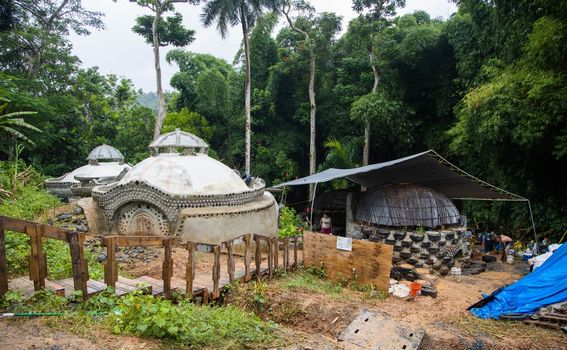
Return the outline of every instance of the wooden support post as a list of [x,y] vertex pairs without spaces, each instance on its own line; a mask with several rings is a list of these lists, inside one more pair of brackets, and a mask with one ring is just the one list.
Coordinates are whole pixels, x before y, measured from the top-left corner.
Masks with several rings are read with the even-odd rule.
[[209,301],[209,292],[207,288],[206,287],[203,291],[203,304],[207,305]]
[[5,239],[5,233],[3,223],[3,221],[0,217],[0,299],[8,290],[8,282],[6,258]]
[[255,256],[256,276],[257,280],[261,280],[262,273],[261,268],[261,240],[259,236],[255,235],[254,238],[256,246],[255,249]]
[[250,263],[251,265],[251,234],[244,234],[243,239],[245,244],[244,261],[245,272],[244,281],[247,282],[251,280]]
[[110,236],[103,238],[103,242],[107,249],[107,257],[105,262],[104,273],[104,278],[105,284],[109,287],[115,288],[116,282],[118,278],[118,271],[116,259],[115,255],[116,251],[116,236]]
[[297,269],[298,267],[298,236],[295,236],[294,239],[294,268]]
[[283,241],[284,246],[283,247],[283,262],[284,268],[286,272],[289,270],[289,237],[286,237]]
[[173,240],[168,238],[163,240],[164,254],[164,259],[162,269],[162,277],[163,281],[164,297],[167,299],[171,298],[171,278],[173,275],[173,267],[172,248]]
[[31,250],[29,258],[29,267],[30,265],[29,274],[30,278],[34,283],[34,290],[37,291],[45,287],[45,280],[42,280],[42,264],[43,256],[42,251],[41,236],[38,234],[36,225],[30,226],[25,227],[26,234],[30,237],[30,244]]
[[188,257],[188,261],[186,267],[186,277],[185,275],[186,283],[186,298],[192,298],[193,285],[195,276],[195,267],[196,263],[195,258],[196,244],[192,242],[187,243]]
[[88,296],[87,282],[89,278],[88,271],[88,265],[84,255],[83,245],[84,241],[84,234],[80,234],[76,232],[67,232],[67,242],[69,243],[71,258],[74,287],[75,291],[81,291],[83,300],[87,300]]
[[38,246],[39,278],[41,288],[44,289],[45,287],[45,279],[47,279],[48,275],[47,261],[47,257],[43,250],[44,225],[36,224],[35,226],[38,238],[37,242]]
[[213,280],[213,289],[212,298],[215,299],[219,297],[220,295],[219,283],[220,277],[220,246],[214,246],[213,249],[214,257],[213,272],[212,270]]
[[279,238],[275,238],[273,239],[274,245],[274,261],[273,259],[274,265],[274,269],[278,269],[279,267]]
[[272,277],[273,269],[274,245],[274,238],[269,238],[268,241],[268,249],[269,247],[268,256],[268,276],[271,280]]
[[234,282],[235,269],[234,252],[234,241],[232,240],[226,243],[227,251],[227,268],[229,277],[229,281],[230,283]]

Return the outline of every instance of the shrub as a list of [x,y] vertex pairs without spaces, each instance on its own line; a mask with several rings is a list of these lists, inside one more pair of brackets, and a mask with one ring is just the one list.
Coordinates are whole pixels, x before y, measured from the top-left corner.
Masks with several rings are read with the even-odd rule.
[[278,233],[280,238],[283,238],[300,235],[301,234],[298,228],[298,222],[296,212],[293,208],[286,207],[282,207],[279,220],[279,231]]
[[114,333],[124,333],[166,339],[192,347],[198,348],[206,346],[229,348],[240,348],[254,344],[270,344],[273,340],[273,333],[276,329],[275,324],[262,322],[256,315],[244,311],[233,306],[221,307],[213,307],[199,306],[183,301],[177,306],[170,301],[136,293],[124,296],[119,300],[111,321]]

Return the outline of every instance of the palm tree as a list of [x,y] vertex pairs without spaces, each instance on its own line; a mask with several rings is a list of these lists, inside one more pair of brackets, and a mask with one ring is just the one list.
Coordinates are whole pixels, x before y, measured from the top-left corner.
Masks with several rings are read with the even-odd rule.
[[27,115],[34,115],[38,113],[34,112],[26,111],[17,112],[5,113],[6,109],[11,101],[5,98],[0,97],[0,134],[7,134],[35,146],[35,143],[24,134],[17,129],[23,128],[31,130],[38,132],[42,131],[30,124],[26,123],[22,116]]
[[216,22],[216,26],[222,38],[226,37],[229,26],[232,26],[240,24],[242,28],[246,64],[245,99],[245,113],[246,117],[245,126],[245,169],[246,173],[250,174],[251,134],[251,86],[250,63],[249,32],[262,13],[262,5],[267,4],[266,0],[210,0],[205,4],[204,11],[201,16],[205,26],[208,27]]

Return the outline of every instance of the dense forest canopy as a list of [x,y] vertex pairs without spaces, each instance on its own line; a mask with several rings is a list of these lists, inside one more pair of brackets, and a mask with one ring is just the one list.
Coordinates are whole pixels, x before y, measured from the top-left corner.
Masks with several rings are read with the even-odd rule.
[[[560,237],[567,229],[567,181],[563,172],[567,166],[567,1],[534,0],[460,0],[457,13],[445,20],[432,18],[423,11],[396,17],[396,5],[403,5],[403,1],[356,1],[352,4],[361,8],[361,15],[347,24],[335,13],[317,13],[292,17],[295,25],[309,34],[309,40],[289,26],[277,27],[281,17],[266,6],[249,29],[251,97],[251,172],[273,184],[309,174],[310,106],[309,87],[312,52],[316,52],[316,169],[362,165],[365,124],[370,121],[369,163],[380,162],[433,148],[475,176],[531,199],[538,229],[546,235]],[[136,163],[148,155],[146,146],[151,142],[154,127],[156,95],[142,95],[127,78],[101,74],[96,67],[81,67],[80,58],[72,54],[68,35],[71,31],[84,35],[103,28],[103,14],[86,10],[80,0],[7,0],[0,5],[0,97],[10,101],[0,113],[37,112],[24,116],[25,121],[40,130],[12,128],[8,117],[0,119],[0,147],[2,160],[12,157],[18,141],[13,131],[25,133],[36,145],[27,143],[20,156],[46,175],[58,175],[84,163],[89,150],[103,142],[121,149],[129,162]],[[245,163],[245,49],[238,52],[232,63],[210,55],[191,52],[191,45],[168,52],[167,61],[179,67],[170,84],[175,90],[167,95],[167,111],[163,131],[181,127],[206,139],[215,157],[242,171]],[[484,223],[496,230],[509,230],[527,236],[530,225],[526,206],[507,203],[465,203],[463,210],[473,222]],[[379,18],[367,15],[382,3],[389,7]],[[379,84],[373,89],[376,77],[370,66],[379,68]],[[327,186],[342,187],[349,184],[342,182]]]

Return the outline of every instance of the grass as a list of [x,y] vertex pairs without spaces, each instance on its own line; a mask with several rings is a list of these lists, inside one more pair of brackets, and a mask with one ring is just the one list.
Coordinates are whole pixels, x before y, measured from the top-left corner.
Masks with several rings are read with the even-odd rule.
[[483,335],[487,335],[501,340],[511,338],[530,342],[532,344],[563,344],[567,347],[567,339],[561,332],[528,325],[522,322],[487,319],[481,319],[467,313],[449,317],[443,321],[458,328],[468,335],[475,338]]
[[63,312],[61,316],[50,317],[46,321],[46,325],[62,330],[80,334],[88,337],[98,334],[102,331],[164,340],[178,347],[237,349],[254,346],[267,347],[281,342],[280,331],[275,323],[262,321],[258,316],[231,305],[225,307],[217,306],[199,306],[182,300],[178,303],[138,292],[117,298],[111,289],[97,294],[84,302],[78,302],[72,298],[60,297],[47,289],[34,294],[30,299],[24,299],[16,293],[10,292],[0,301],[0,305],[8,311],[24,313],[51,312]]

